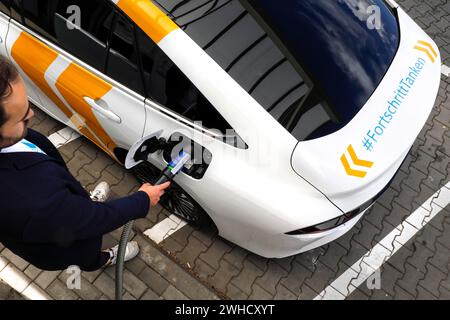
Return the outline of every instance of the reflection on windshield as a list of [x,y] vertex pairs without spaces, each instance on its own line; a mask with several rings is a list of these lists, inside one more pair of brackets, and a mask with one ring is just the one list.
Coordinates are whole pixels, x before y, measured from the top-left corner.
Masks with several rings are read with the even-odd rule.
[[[286,0],[281,4],[271,0],[250,0],[249,2],[262,17],[291,52],[313,81],[314,85],[319,87],[329,105],[335,110],[340,119],[338,127],[342,127],[349,122],[364,105],[372,94],[387,71],[395,55],[399,42],[399,32],[397,22],[394,16],[381,0]],[[370,29],[369,10],[370,6],[376,6],[380,15],[379,28]],[[322,134],[338,129],[329,124],[327,128],[322,126]]]

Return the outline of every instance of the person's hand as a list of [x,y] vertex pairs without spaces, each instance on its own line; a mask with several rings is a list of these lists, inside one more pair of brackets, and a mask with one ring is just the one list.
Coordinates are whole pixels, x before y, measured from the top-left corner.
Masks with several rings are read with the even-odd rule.
[[142,186],[139,190],[144,192],[149,196],[151,203],[152,206],[156,206],[159,203],[160,199],[164,194],[166,189],[170,186],[170,182],[169,182],[164,183],[164,184],[156,186],[152,186],[151,184],[147,183],[143,185]]

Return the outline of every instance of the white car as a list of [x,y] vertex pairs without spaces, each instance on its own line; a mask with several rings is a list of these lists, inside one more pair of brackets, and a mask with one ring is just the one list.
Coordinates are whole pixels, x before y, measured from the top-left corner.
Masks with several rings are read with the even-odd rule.
[[[162,203],[166,208],[192,222],[204,221],[207,217],[213,221],[221,236],[261,256],[282,258],[312,249],[339,238],[355,225],[391,181],[425,123],[433,107],[439,86],[441,65],[438,47],[394,1],[372,0],[286,0],[281,3],[271,0],[157,0],[100,0],[80,1],[58,0],[2,0],[0,7],[0,54],[7,56],[19,67],[28,87],[30,100],[51,116],[83,134],[120,163],[124,163],[129,149],[139,141],[146,147],[129,155],[139,163],[135,171],[142,180],[154,181],[170,159],[169,141],[177,142],[179,137],[193,149],[195,163],[175,178],[176,183]],[[141,154],[146,149],[166,151]]]

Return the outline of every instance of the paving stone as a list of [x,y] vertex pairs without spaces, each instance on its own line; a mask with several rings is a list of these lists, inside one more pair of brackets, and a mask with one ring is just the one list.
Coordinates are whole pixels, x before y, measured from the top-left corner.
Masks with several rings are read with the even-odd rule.
[[[380,230],[369,222],[368,221],[364,221],[362,228],[360,233],[359,233],[353,238],[355,242],[357,242],[367,249],[367,251],[370,250],[375,242],[375,237],[380,234]],[[321,256],[320,261],[322,261],[322,257]],[[343,252],[344,256],[345,252]]]
[[406,191],[403,186],[404,185],[405,185],[411,189],[413,190],[411,191],[408,190],[408,192],[413,193],[420,193],[420,186],[423,181],[427,179],[428,174],[424,174],[420,171],[414,167],[410,167],[410,172],[408,176],[403,182],[402,187],[402,191]]
[[431,264],[442,272],[446,274],[449,274],[450,262],[450,250],[439,243],[436,243],[436,250],[433,256],[429,261],[430,265]]
[[298,297],[298,300],[311,300],[317,297],[318,295],[318,293],[316,292],[307,285],[305,284],[303,284],[301,288],[301,291]]
[[94,286],[102,292],[102,294],[112,300],[115,299],[115,284],[113,279],[104,272],[102,272],[94,282]]
[[277,264],[287,272],[290,272],[292,269],[292,265],[295,259],[295,256],[290,256],[292,257],[288,257],[280,259],[274,259],[273,261]]
[[[170,240],[171,239],[179,243],[181,246],[183,248],[187,246],[189,242],[189,239],[191,235],[194,231],[194,228],[190,225],[188,224],[178,231],[170,236]],[[170,214],[167,215],[170,216]]]
[[166,251],[169,253],[178,253],[182,251],[184,247],[178,242],[173,239],[174,238],[169,237],[164,240],[162,244],[161,244],[165,251]]
[[426,269],[427,269],[425,278],[419,282],[419,285],[423,287],[424,288],[435,297],[438,298],[439,296],[439,288],[441,283],[445,278],[446,280],[447,275],[442,272],[431,264],[427,264]]
[[[128,270],[126,268],[123,272],[123,288],[128,292],[134,297],[138,300],[142,295],[147,289],[147,288],[146,284]],[[106,269],[106,273],[115,281],[115,268],[111,267],[110,267]]]
[[154,292],[150,289],[148,289],[143,296],[142,296],[140,300],[160,300],[160,296]]
[[293,268],[292,270],[286,278],[281,281],[281,285],[285,286],[285,287],[298,296],[300,294],[302,285],[304,284],[305,279],[309,278],[312,276],[312,272],[300,264],[295,262],[293,264]]
[[208,250],[200,255],[200,258],[207,263],[212,267],[215,269],[219,269],[219,265],[220,261],[224,256],[224,255],[232,250],[232,249],[229,245],[222,241],[215,241],[208,249]]
[[0,300],[23,300],[23,299],[19,293],[18,293],[6,284],[4,283],[0,280]]
[[393,199],[397,197],[399,193],[399,192],[395,190],[392,188],[388,188],[379,198],[377,201],[380,205],[382,205],[389,210],[392,210],[392,203]]
[[214,275],[210,277],[209,282],[212,286],[222,291],[225,291],[226,286],[230,281],[231,279],[239,274],[240,270],[238,269],[233,265],[227,261],[226,260],[222,260],[220,264],[220,267]]
[[257,284],[262,288],[273,296],[276,294],[276,287],[280,281],[288,276],[288,272],[282,268],[277,264],[273,261],[269,261],[267,270],[264,275],[256,280],[256,284]]
[[394,289],[396,293],[394,297],[394,300],[414,300],[415,298],[414,296],[409,293],[405,290],[400,287],[401,286],[396,285]]
[[124,301],[128,301],[137,300],[135,297],[128,292],[125,292],[124,296],[123,294],[123,299]]
[[79,170],[77,175],[76,178],[85,189],[87,190],[92,189],[88,187],[96,183],[97,179],[94,177],[87,171],[83,168]]
[[398,285],[402,287],[402,289],[406,290],[409,294],[415,297],[417,297],[417,288],[419,281],[425,278],[425,277],[424,273],[407,263],[405,263],[405,267],[406,271],[404,274],[403,278],[398,281]]
[[251,288],[253,284],[258,277],[263,275],[264,272],[262,271],[250,261],[246,260],[244,263],[244,267],[239,275],[233,279],[232,279],[231,283],[238,288],[248,295],[252,294],[252,290]]
[[23,271],[30,265],[29,263],[13,253],[8,249],[4,249],[1,253],[1,255],[5,257],[8,260],[20,270]]
[[356,300],[358,301],[369,300],[369,297],[366,295],[361,291],[357,289],[351,293],[347,298],[347,300]]
[[425,273],[426,271],[426,266],[430,258],[433,257],[434,254],[435,253],[426,247],[421,243],[417,241],[407,243],[407,247],[412,251],[413,251],[413,255],[408,258],[408,262],[414,267],[419,270]]
[[267,259],[258,255],[251,253],[248,254],[247,259],[260,269],[260,270],[265,272],[267,270],[268,266],[269,259]]
[[195,261],[195,264],[194,271],[199,278],[203,281],[207,281],[209,277],[213,276],[217,271],[208,264],[199,258]]
[[127,262],[125,267],[135,275],[137,276],[146,268],[146,264],[138,257],[134,259],[131,259],[133,260]]
[[375,203],[371,210],[366,215],[366,220],[370,222],[373,225],[378,227],[380,229],[384,220],[390,213],[391,212],[384,207],[377,203]]
[[139,274],[139,278],[153,291],[158,295],[162,295],[167,288],[171,284],[159,274],[149,267],[145,267],[143,271]]
[[316,292],[319,293],[323,291],[327,286],[336,276],[336,272],[335,272],[326,266],[324,265],[319,261],[318,260],[316,267],[316,269],[311,278],[307,278],[305,281],[305,285],[306,284]]
[[98,277],[102,271],[103,270],[96,270],[98,271],[90,272],[82,272],[82,276],[86,279],[91,283],[93,283]]
[[59,281],[61,280],[56,279],[49,285],[47,290],[46,291],[50,296],[56,300],[78,300],[78,295],[73,291],[68,289],[64,282]]
[[139,232],[142,233],[143,233],[150,229],[154,226],[154,223],[150,220],[146,218],[142,219],[139,219],[134,222],[134,229]]
[[72,175],[77,176],[80,169],[84,167],[84,166],[92,161],[92,160],[83,153],[78,150],[74,152],[74,156],[67,164],[67,166],[72,174]]
[[251,295],[249,296],[249,300],[269,300],[273,299],[273,295],[264,290],[264,289],[257,284],[255,283],[252,287],[253,290]]
[[227,287],[227,295],[230,299],[235,300],[246,300],[248,299],[248,295],[232,283],[229,283]]
[[276,290],[277,292],[274,298],[274,300],[296,300],[297,298],[297,296],[283,285],[278,285]]
[[174,287],[175,286],[170,285],[163,294],[162,297],[166,300],[188,300],[188,298],[182,293]]
[[396,295],[395,288],[397,281],[403,277],[403,274],[389,264],[385,264],[382,266],[381,273],[381,289],[388,294],[393,297]]
[[369,298],[371,300],[393,300],[394,298],[393,296],[386,292],[382,290],[376,290],[375,289]]
[[137,189],[141,186],[137,179],[133,176],[130,174],[125,174],[124,178],[120,181],[120,183],[111,186],[111,191],[119,195],[127,195],[137,188]]
[[239,269],[242,269],[244,261],[248,255],[249,253],[248,251],[238,246],[234,246],[232,250],[224,255],[223,259],[229,262]]
[[192,235],[202,242],[205,246],[210,247],[213,243],[215,239],[218,235],[217,234],[217,230],[212,227],[208,226],[200,229],[196,230],[192,233]]
[[203,242],[192,236],[190,236],[189,239],[187,246],[180,252],[177,254],[177,258],[184,263],[188,264],[192,267],[194,267],[194,263],[198,256],[202,256],[200,255],[207,250],[208,250],[208,247],[203,244]]
[[197,281],[183,269],[171,260],[160,253],[156,248],[149,246],[145,246],[143,242],[143,238],[138,236],[136,239],[140,245],[141,249],[140,258],[162,276],[189,298],[194,299],[217,299],[216,295]]
[[34,281],[42,271],[43,270],[41,270],[30,264],[25,270],[24,272],[30,279]]
[[[87,280],[85,278],[81,277],[80,282],[80,288],[78,289],[68,289],[70,290],[78,296],[82,298],[84,300],[98,300],[102,297],[102,292],[93,285]],[[71,275],[65,272],[62,272],[58,277],[58,278],[66,287],[67,289],[67,281],[70,276]]]
[[407,246],[403,246],[401,250],[398,251],[386,262],[390,265],[403,274],[406,273],[405,263],[413,254],[413,253]]
[[420,286],[418,286],[417,289],[418,294],[417,295],[416,300],[435,300],[438,299],[429,292],[427,290]]
[[37,284],[43,289],[45,290],[58,276],[61,272],[62,271],[44,271],[36,278],[35,283]]

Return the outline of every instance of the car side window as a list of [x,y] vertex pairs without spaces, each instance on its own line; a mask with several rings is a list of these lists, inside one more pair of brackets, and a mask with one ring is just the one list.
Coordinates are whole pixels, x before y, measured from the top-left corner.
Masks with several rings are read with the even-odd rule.
[[21,0],[21,4],[22,20],[24,25],[39,34],[51,40],[55,41],[55,32],[53,18],[57,1],[43,0]]
[[[76,11],[73,11],[74,2],[71,0],[61,0],[59,1],[41,1],[44,2],[50,2],[56,4],[54,19],[55,33],[58,43],[61,47],[103,73],[104,72],[107,52],[107,42],[113,19],[114,11],[111,5],[105,0],[78,1],[76,4]],[[80,15],[79,19],[80,25],[73,24],[78,20],[73,18],[74,12],[78,12]]]
[[107,61],[106,73],[111,77],[139,94],[144,95],[142,79],[138,65],[139,57],[138,51],[136,46],[135,33],[135,26],[126,18],[122,14],[118,13],[115,16],[109,43],[110,45]]
[[203,127],[210,129],[215,129],[225,133],[227,129],[231,129],[231,127],[227,122],[206,98],[196,87],[159,47],[141,30],[137,28],[138,41],[142,57],[143,73],[146,89],[147,96],[153,100],[182,116],[192,121],[201,122]]

